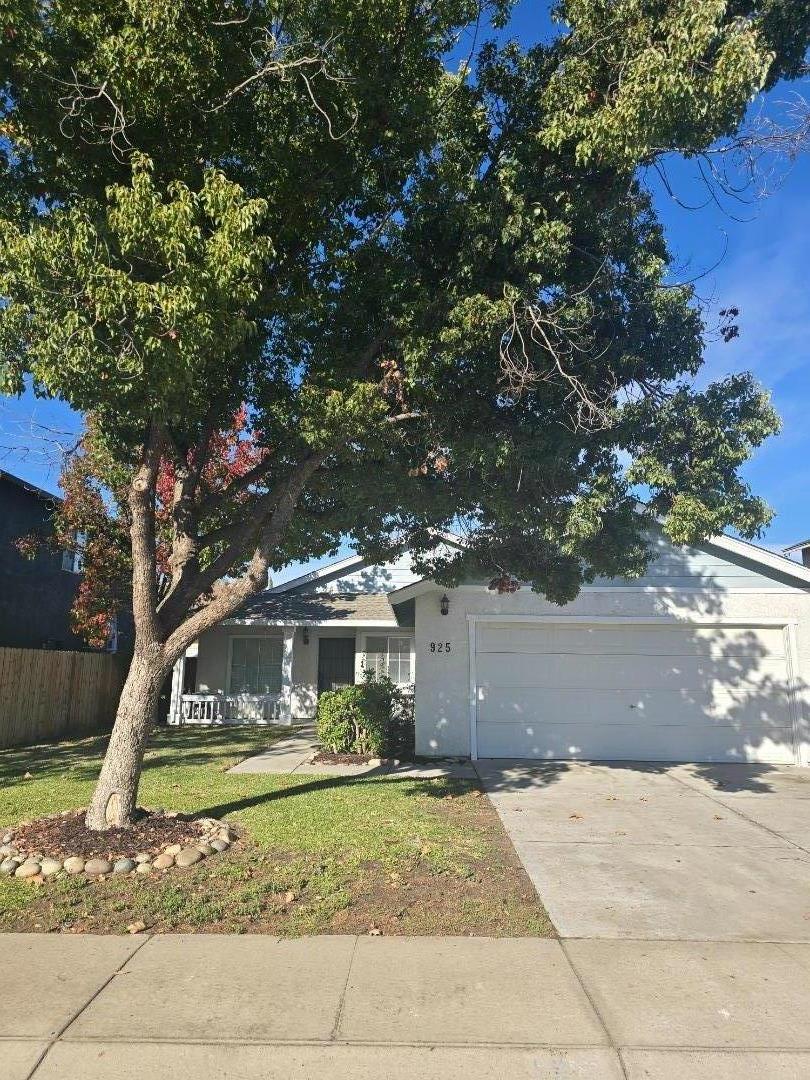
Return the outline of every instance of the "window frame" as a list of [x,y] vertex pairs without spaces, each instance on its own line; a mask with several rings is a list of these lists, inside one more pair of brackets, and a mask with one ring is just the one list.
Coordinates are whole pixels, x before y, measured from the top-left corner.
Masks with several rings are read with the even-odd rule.
[[[284,663],[284,637],[273,635],[259,635],[235,634],[229,635],[228,642],[227,669],[226,674],[226,695],[247,695],[253,697],[265,697],[270,696],[281,697],[283,693]],[[237,690],[232,687],[233,653],[234,641],[271,641],[277,644],[281,651],[279,667],[279,690],[255,692],[244,690]]]
[[64,548],[61,554],[61,571],[76,575],[82,574],[84,569],[83,552],[79,549]]
[[[406,682],[394,682],[399,687],[409,687],[415,685],[415,634],[405,632],[373,631],[364,633],[362,645],[362,671],[372,670],[368,662],[369,652],[368,644],[370,639],[386,639],[386,674],[390,674],[390,660],[391,654],[390,643],[391,639],[407,640],[409,644],[409,653],[410,679]],[[372,655],[382,655],[376,652]]]

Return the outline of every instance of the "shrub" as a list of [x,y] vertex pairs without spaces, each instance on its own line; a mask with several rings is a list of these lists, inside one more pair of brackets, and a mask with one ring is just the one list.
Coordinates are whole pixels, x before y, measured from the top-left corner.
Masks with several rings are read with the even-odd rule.
[[317,714],[317,734],[322,747],[336,753],[355,753],[386,757],[411,753],[413,749],[413,716],[410,701],[388,677],[375,678],[367,671],[362,683],[323,693],[319,696]]

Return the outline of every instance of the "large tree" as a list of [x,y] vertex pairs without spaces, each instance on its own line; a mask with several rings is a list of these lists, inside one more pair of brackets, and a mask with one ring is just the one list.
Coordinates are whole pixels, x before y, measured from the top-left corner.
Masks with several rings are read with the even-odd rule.
[[[37,392],[59,396],[91,418],[95,448],[118,479],[130,532],[136,647],[87,823],[96,830],[131,821],[144,749],[161,684],[186,646],[264,587],[273,568],[333,550],[346,534],[373,558],[405,542],[422,556],[423,568],[450,583],[469,572],[518,576],[560,604],[596,575],[639,574],[649,557],[639,487],[674,541],[698,540],[728,525],[754,536],[769,513],[740,477],[738,468],[777,424],[765,394],[745,375],[694,390],[703,350],[704,320],[689,286],[672,283],[670,254],[641,170],[674,151],[696,156],[736,134],[753,94],[801,71],[810,29],[810,8],[798,0],[568,0],[558,6],[559,32],[527,48],[515,44],[479,46],[473,70],[448,71],[444,58],[460,41],[508,18],[509,0],[281,0],[7,0],[3,3],[0,192],[0,378],[8,394],[32,380]],[[212,491],[205,465],[243,403],[256,463]],[[470,545],[447,562],[430,556],[432,529],[462,520]],[[172,469],[165,578],[160,575],[159,487],[168,462]]]

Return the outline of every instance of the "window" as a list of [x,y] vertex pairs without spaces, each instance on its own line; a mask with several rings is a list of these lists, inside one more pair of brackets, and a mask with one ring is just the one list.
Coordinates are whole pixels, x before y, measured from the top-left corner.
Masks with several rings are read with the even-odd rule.
[[281,689],[282,665],[282,642],[277,638],[247,637],[233,637],[231,641],[231,657],[228,693],[266,694],[279,693]]
[[106,651],[113,653],[118,651],[119,638],[118,621],[117,616],[113,615],[110,620],[108,631],[108,635],[107,642],[105,646]]
[[85,533],[75,533],[75,543],[73,547],[62,551],[62,570],[68,572],[76,574],[82,574],[84,567],[84,552],[87,538]]
[[388,675],[394,683],[401,685],[412,683],[411,652],[411,641],[410,637],[380,636],[369,636],[366,640],[366,650],[365,667],[377,677]]
[[83,573],[83,553],[79,550],[64,549],[62,552],[62,561],[61,566],[62,570],[70,573],[79,574]]

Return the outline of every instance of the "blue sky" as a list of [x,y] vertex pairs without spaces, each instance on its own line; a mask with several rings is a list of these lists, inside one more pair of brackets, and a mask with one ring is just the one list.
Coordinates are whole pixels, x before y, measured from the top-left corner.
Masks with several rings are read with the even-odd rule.
[[[731,371],[750,370],[770,392],[783,421],[783,431],[768,442],[743,470],[752,487],[772,505],[777,513],[762,542],[775,549],[810,535],[810,506],[806,497],[810,481],[810,206],[810,152],[797,161],[770,196],[750,206],[726,205],[740,220],[736,220],[712,203],[696,211],[677,206],[662,189],[656,195],[671,247],[687,279],[706,272],[697,285],[700,296],[713,298],[717,308],[734,305],[739,308],[740,337],[729,344],[710,342],[703,378],[717,378]],[[63,403],[37,400],[29,394],[20,399],[0,398],[0,467],[50,490],[56,490],[59,468],[48,440],[47,428],[79,432],[80,420]],[[509,31],[527,42],[547,32],[548,20],[541,5],[519,3]],[[701,190],[693,166],[685,163],[675,164],[670,175],[683,202],[700,201]],[[470,40],[461,41],[454,55],[461,57],[469,52]],[[785,100],[789,91],[776,87],[773,100]],[[810,81],[792,86],[810,97]],[[282,580],[300,571],[295,565],[276,578]],[[3,449],[11,444],[17,448],[13,453]]]

